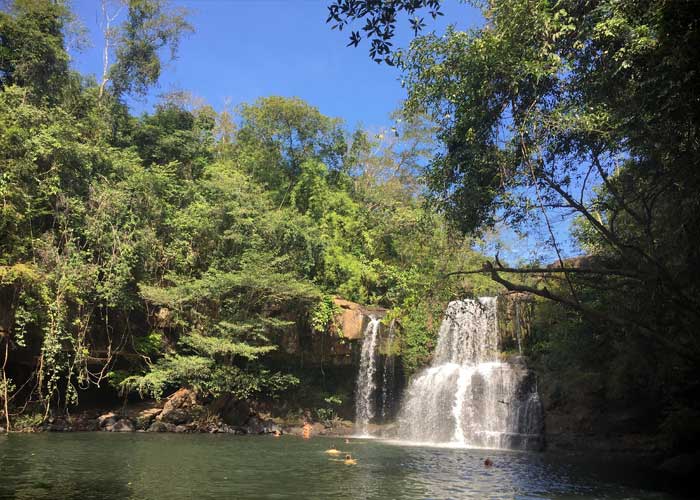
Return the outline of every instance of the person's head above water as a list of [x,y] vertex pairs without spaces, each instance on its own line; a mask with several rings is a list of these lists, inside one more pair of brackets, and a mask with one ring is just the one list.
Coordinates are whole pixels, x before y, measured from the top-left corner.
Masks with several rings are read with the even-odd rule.
[[493,463],[491,459],[490,458],[486,458],[484,461],[484,465],[487,467],[489,467],[493,465]]
[[348,454],[345,456],[345,460],[351,460],[352,458],[350,454]]

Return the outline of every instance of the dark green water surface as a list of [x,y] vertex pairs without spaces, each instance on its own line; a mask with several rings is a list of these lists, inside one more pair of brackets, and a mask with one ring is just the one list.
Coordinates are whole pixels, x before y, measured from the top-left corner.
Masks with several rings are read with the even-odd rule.
[[[348,446],[340,439],[316,438],[306,441],[289,435],[281,438],[219,435],[75,433],[0,436],[0,499],[140,499],[167,500],[194,499],[476,499],[604,498],[625,499],[665,499],[674,497],[654,490],[645,473],[608,460],[575,458],[539,453],[406,446],[370,440],[353,440]],[[333,444],[357,457],[358,465],[349,465],[331,459],[323,451]],[[487,456],[493,460],[494,466],[486,469],[482,463]]]

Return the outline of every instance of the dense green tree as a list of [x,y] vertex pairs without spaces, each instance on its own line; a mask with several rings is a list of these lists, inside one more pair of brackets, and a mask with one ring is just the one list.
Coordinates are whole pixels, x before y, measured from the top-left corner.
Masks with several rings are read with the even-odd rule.
[[[694,287],[699,269],[695,244],[697,176],[694,172],[700,158],[696,140],[698,125],[696,110],[687,104],[696,98],[698,85],[692,69],[699,62],[687,49],[699,35],[696,19],[685,2],[615,3],[601,1],[582,6],[560,2],[555,9],[545,2],[493,2],[485,12],[490,26],[472,33],[448,32],[444,37],[428,36],[416,41],[404,64],[410,91],[410,106],[429,110],[441,126],[441,138],[447,146],[445,153],[437,156],[431,167],[431,185],[441,205],[468,230],[501,218],[513,224],[537,216],[548,225],[560,207],[580,217],[587,244],[596,247],[600,265],[588,271],[610,279],[637,299],[614,311],[586,308],[571,286],[567,296],[554,296],[587,313],[632,329],[682,354],[700,356],[698,341],[691,328],[700,311]],[[660,307],[641,321],[639,307],[651,293],[664,299],[653,301]],[[552,232],[550,243],[559,252]],[[675,326],[669,332],[669,313]]]
[[[141,285],[141,295],[149,304],[162,308],[163,314],[171,314],[166,333],[176,345],[143,376],[130,377],[122,383],[127,388],[137,387],[158,397],[167,386],[188,385],[205,394],[217,395],[231,393],[243,398],[258,395],[268,389],[280,390],[295,380],[278,373],[269,374],[262,366],[253,363],[276,347],[271,342],[275,333],[289,326],[291,322],[274,317],[282,310],[314,303],[319,294],[312,285],[299,279],[286,255],[270,253],[266,239],[274,237],[276,228],[266,224],[266,211],[271,208],[265,202],[265,195],[243,174],[222,165],[212,165],[205,171],[202,191],[195,202],[188,205],[173,216],[173,222],[177,229],[177,239],[170,244],[170,248],[184,250],[178,255],[172,254],[173,260],[183,261],[155,285]],[[244,217],[252,217],[256,223],[253,227]]]
[[255,104],[245,104],[240,106],[241,125],[237,135],[239,148],[243,150],[239,155],[240,161],[248,163],[243,167],[248,169],[259,179],[271,187],[281,191],[283,200],[288,196],[288,190],[301,171],[302,164],[306,159],[313,158],[323,162],[332,170],[336,171],[342,169],[346,148],[345,138],[339,120],[324,116],[315,108],[297,98],[268,97],[259,99]]
[[64,47],[64,30],[69,19],[69,12],[62,2],[52,2],[40,0],[22,0],[14,2],[9,10],[0,12],[0,87],[4,88],[13,84],[25,87],[29,90],[29,95],[33,100],[46,99],[58,99],[68,77],[68,55]]
[[[102,0],[105,46],[103,50],[103,73],[99,93],[101,98],[109,83],[114,95],[119,96],[126,94],[145,94],[150,87],[157,82],[163,68],[162,50],[167,49],[171,59],[175,58],[181,37],[193,29],[186,19],[186,11],[170,7],[168,0],[117,0],[113,2]],[[118,21],[122,10],[126,11],[125,17],[121,23],[115,26],[113,22]],[[116,3],[114,14],[110,10],[110,3]],[[109,61],[114,51],[114,63]]]
[[162,165],[171,164],[176,165],[178,172],[184,179],[192,180],[200,176],[205,165],[212,160],[212,149],[214,140],[213,131],[215,124],[215,112],[210,108],[204,108],[191,112],[173,103],[167,103],[157,106],[153,115],[143,117],[133,131],[129,139],[136,147],[140,156],[144,161],[146,165]]
[[[669,412],[669,422],[678,406],[697,416],[697,363],[700,358],[700,339],[695,332],[700,310],[697,285],[700,268],[698,221],[699,117],[698,113],[700,20],[694,1],[578,1],[492,0],[478,4],[486,21],[482,27],[466,32],[450,28],[443,35],[431,34],[416,38],[407,51],[395,51],[408,92],[407,113],[427,113],[437,126],[440,148],[426,170],[431,200],[464,232],[478,232],[502,222],[525,232],[536,226],[544,229],[544,245],[555,264],[543,269],[537,265],[515,270],[497,259],[481,271],[511,291],[525,291],[559,303],[576,312],[571,331],[593,336],[604,330],[608,366],[601,362],[601,370],[619,371],[619,367],[646,366],[647,394]],[[347,8],[331,5],[332,20],[341,25],[367,19],[367,32],[385,41],[392,38],[395,9],[409,11],[421,3],[367,2],[342,2]],[[590,258],[565,261],[560,219],[568,222],[575,242]],[[550,345],[563,347],[567,337],[553,332]],[[537,278],[524,282],[516,277],[525,275]],[[594,346],[583,338],[578,345]],[[589,323],[580,329],[581,316]],[[592,351],[581,350],[581,360]],[[629,378],[623,387],[634,387]],[[391,16],[378,15],[388,9]]]
[[[68,70],[62,31],[70,14],[62,3],[19,0],[3,15],[2,87],[0,91],[0,285],[0,395],[7,424],[20,411],[61,412],[78,402],[82,389],[110,384],[157,398],[185,385],[208,397],[227,395],[249,399],[274,394],[298,382],[285,365],[271,359],[281,334],[313,324],[319,336],[332,318],[332,295],[386,306],[408,326],[401,334],[409,371],[426,362],[436,326],[429,319],[452,293],[465,288],[463,279],[435,290],[435,279],[479,259],[468,239],[454,232],[440,215],[422,205],[422,188],[417,178],[431,145],[432,127],[426,120],[398,119],[395,129],[375,135],[361,129],[350,134],[342,123],[297,98],[270,97],[221,113],[182,94],[169,95],[150,113],[132,117],[122,98],[154,83],[160,70],[160,50],[177,42],[187,24],[163,2],[127,1],[126,22],[110,17],[106,77],[100,82]],[[118,59],[108,64],[113,50]]]

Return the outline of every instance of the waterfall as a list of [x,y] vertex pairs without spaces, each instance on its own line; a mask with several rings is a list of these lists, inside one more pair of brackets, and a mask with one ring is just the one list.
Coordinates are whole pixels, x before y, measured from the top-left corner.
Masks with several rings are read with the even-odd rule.
[[417,442],[450,444],[474,447],[524,449],[541,447],[542,410],[533,374],[523,367],[499,361],[498,348],[499,340],[496,317],[496,298],[487,297],[476,300],[453,301],[449,305],[439,331],[438,343],[431,366],[413,378],[405,394],[399,418],[399,435],[401,439]]
[[381,421],[385,423],[392,414],[393,393],[395,372],[395,356],[392,351],[395,338],[395,325],[393,320],[389,326],[385,352],[382,381],[381,416]]
[[377,353],[376,347],[379,331],[380,321],[372,315],[363,335],[361,356],[356,388],[356,424],[359,430],[359,435],[368,436],[368,424],[375,414],[375,405],[374,394],[376,387],[375,376],[377,361]]

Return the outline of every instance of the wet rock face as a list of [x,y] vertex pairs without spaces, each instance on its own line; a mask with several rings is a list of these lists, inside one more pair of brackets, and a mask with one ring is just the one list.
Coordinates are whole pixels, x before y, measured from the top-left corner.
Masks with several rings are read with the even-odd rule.
[[[354,353],[372,316],[380,318],[386,315],[387,310],[379,307],[369,307],[350,301],[336,297],[333,301],[336,309],[336,316],[326,332],[318,332],[312,329],[307,325],[298,324],[296,328],[286,329],[278,339],[278,350],[275,356],[280,362],[295,364],[303,360],[304,367],[310,364],[319,365],[326,365],[331,364],[335,366],[352,367],[358,362]],[[295,319],[291,317],[285,319]]]
[[364,316],[360,304],[337,298],[334,301],[335,305],[339,307],[341,312],[336,319],[342,332],[342,336],[347,339],[357,339],[362,336],[364,323]]
[[336,318],[336,322],[340,328],[343,338],[351,340],[361,339],[371,316],[379,318],[384,317],[386,313],[385,309],[376,307],[374,308],[365,307],[357,303],[335,297],[334,304],[341,310]]

